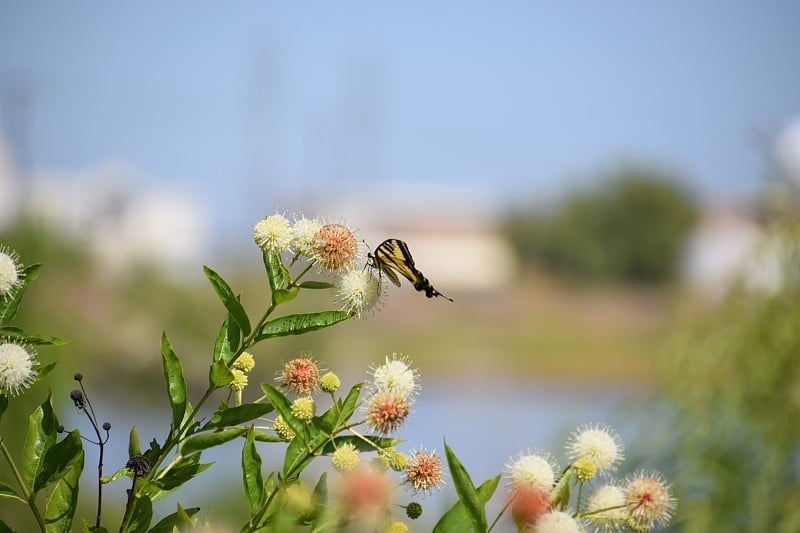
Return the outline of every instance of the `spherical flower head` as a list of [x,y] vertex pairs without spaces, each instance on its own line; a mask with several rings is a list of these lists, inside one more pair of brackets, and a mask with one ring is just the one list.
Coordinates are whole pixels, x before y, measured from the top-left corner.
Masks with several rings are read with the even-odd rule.
[[412,369],[408,360],[404,356],[396,354],[392,354],[391,359],[387,356],[385,364],[380,365],[372,369],[372,375],[373,377],[371,387],[373,391],[377,393],[386,392],[392,392],[402,396],[412,403],[419,390],[419,384],[418,373],[416,369]]
[[568,513],[554,510],[543,514],[535,523],[532,531],[536,533],[583,533],[581,525]]
[[300,395],[308,395],[315,391],[319,383],[320,369],[316,362],[312,359],[308,357],[302,357],[293,359],[285,364],[282,372],[278,379],[282,386],[291,392]]
[[596,532],[606,532],[608,533],[620,531],[625,525],[628,514],[627,512],[625,495],[621,487],[614,484],[608,484],[599,487],[593,491],[587,500],[585,508],[586,517],[590,524],[594,527]]
[[587,482],[594,478],[598,471],[597,467],[593,461],[586,457],[577,458],[572,465],[572,469],[575,476],[578,481]]
[[415,493],[429,493],[438,488],[443,484],[443,471],[441,459],[435,450],[430,452],[423,450],[413,452],[408,460],[408,464],[406,468],[406,477],[405,482],[411,486]]
[[11,293],[14,288],[19,282],[19,275],[21,268],[17,253],[0,245],[0,298],[3,298]]
[[573,461],[582,458],[586,458],[592,461],[597,468],[597,472],[608,471],[613,471],[618,463],[624,458],[624,445],[618,433],[613,429],[605,425],[583,425],[572,433],[566,443],[567,456]]
[[395,471],[400,472],[407,468],[409,459],[407,455],[403,453],[392,450],[386,450],[380,455],[384,455],[387,459],[387,463],[390,468]]
[[293,227],[293,234],[290,247],[294,252],[310,258],[314,257],[314,249],[313,245],[314,239],[321,228],[322,224],[317,218],[311,219],[303,217],[295,220]]
[[538,518],[551,509],[550,491],[537,488],[522,487],[511,495],[511,514],[518,528],[534,524]]
[[248,377],[246,373],[241,370],[235,368],[231,370],[233,377],[233,381],[228,385],[231,390],[235,392],[239,392],[243,391],[246,387],[248,383]]
[[248,352],[242,352],[237,359],[233,362],[233,368],[241,371],[247,373],[253,370],[255,365],[255,361],[253,356]]
[[389,533],[408,533],[409,529],[407,525],[400,521],[393,521],[386,532]]
[[386,391],[372,396],[368,405],[366,421],[371,426],[378,432],[382,434],[388,434],[393,432],[400,428],[406,420],[410,412],[410,407],[406,398],[390,391]]
[[18,395],[32,384],[37,374],[34,354],[28,349],[20,345],[8,342],[3,342],[0,346],[0,391],[10,396],[14,396]]
[[313,493],[305,486],[299,482],[297,483],[293,483],[286,487],[286,506],[301,515],[303,514],[310,513],[314,510],[315,500]]
[[256,244],[265,252],[269,252],[278,254],[288,249],[293,237],[293,233],[290,222],[283,216],[279,214],[275,214],[267,217],[256,224],[254,228],[254,239]]
[[322,267],[332,271],[337,271],[352,265],[358,253],[358,242],[352,231],[342,224],[333,223],[323,225],[312,239],[313,256]]
[[284,420],[282,416],[278,415],[275,420],[273,424],[273,428],[278,436],[284,441],[289,442],[293,440],[295,436],[295,434],[290,425]]
[[314,400],[310,397],[301,397],[294,401],[291,406],[291,412],[298,420],[307,421],[311,420],[314,416],[316,411],[316,406]]
[[560,468],[557,461],[550,453],[539,450],[520,454],[506,465],[506,475],[509,481],[510,491],[515,493],[521,490],[537,490],[549,492],[553,486]]
[[374,308],[381,298],[382,292],[378,280],[369,270],[361,269],[348,269],[342,273],[336,281],[335,298],[341,309],[354,314],[360,318],[367,316],[368,312]]
[[417,502],[410,502],[406,507],[406,514],[410,519],[415,520],[421,516],[423,512],[423,508],[421,504]]
[[662,527],[669,523],[675,511],[676,501],[672,495],[670,485],[659,472],[640,470],[627,477],[622,485],[629,513],[628,524],[630,528],[639,531],[644,531],[656,526]]
[[341,385],[340,378],[335,374],[331,372],[328,372],[320,378],[319,386],[322,391],[333,394],[333,393],[337,392]]
[[353,443],[345,443],[338,447],[332,455],[332,463],[335,469],[340,472],[350,472],[356,469],[360,462],[360,459],[358,451]]
[[390,502],[391,488],[389,482],[382,473],[372,467],[362,467],[343,475],[336,494],[344,510],[351,516],[366,518],[374,517],[385,511]]

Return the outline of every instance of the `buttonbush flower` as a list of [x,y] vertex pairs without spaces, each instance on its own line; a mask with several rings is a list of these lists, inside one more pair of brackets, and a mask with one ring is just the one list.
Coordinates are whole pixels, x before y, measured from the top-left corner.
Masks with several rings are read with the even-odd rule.
[[246,373],[241,370],[235,368],[230,371],[233,375],[233,381],[228,385],[231,390],[235,392],[239,392],[243,391],[246,387],[248,383],[248,377]]
[[560,467],[557,461],[550,453],[539,450],[520,454],[506,465],[506,475],[509,481],[510,491],[514,493],[522,490],[540,490],[549,493],[553,486]]
[[312,242],[313,256],[323,268],[333,271],[337,271],[352,265],[358,253],[358,242],[352,231],[343,224],[324,224],[315,235]]
[[527,525],[533,525],[539,517],[551,509],[550,494],[549,490],[534,488],[522,487],[511,495],[513,499],[511,503],[511,512],[513,518],[519,529]]
[[289,247],[295,252],[309,258],[314,258],[314,253],[313,242],[315,237],[323,225],[317,218],[310,219],[302,217],[294,221],[292,239]]
[[21,268],[18,255],[13,251],[3,246],[0,246],[0,299],[9,295],[14,288],[19,282],[19,275]]
[[533,532],[538,533],[582,533],[583,530],[580,524],[568,513],[560,511],[551,511],[542,515],[535,523],[533,528]]
[[280,253],[286,250],[292,241],[293,235],[292,229],[289,221],[283,216],[279,214],[275,214],[267,217],[256,224],[254,228],[254,239],[257,245],[265,252]]
[[662,475],[656,471],[639,470],[626,478],[622,483],[625,500],[628,505],[629,517],[628,526],[637,531],[645,531],[656,526],[662,527],[669,523],[675,511],[676,502],[671,493],[671,485],[665,481]]
[[336,374],[332,372],[328,372],[320,378],[320,382],[319,383],[321,390],[327,393],[334,393],[340,388],[341,384],[340,378]]
[[36,362],[33,354],[29,349],[18,344],[3,341],[0,345],[0,390],[9,395],[14,396],[18,395],[32,384],[37,374],[36,369]]
[[344,474],[338,488],[337,495],[344,509],[348,514],[360,517],[368,518],[386,510],[391,494],[391,488],[388,481],[382,473],[372,467],[363,467]]
[[309,397],[301,397],[294,401],[291,406],[291,412],[298,420],[307,421],[311,420],[314,416],[316,411],[316,406],[314,400]]
[[572,466],[574,474],[577,480],[584,482],[590,481],[598,473],[598,469],[594,462],[587,457],[580,457],[573,462]]
[[406,483],[410,485],[416,493],[429,493],[438,488],[443,484],[443,472],[441,458],[435,450],[430,452],[423,449],[412,453],[408,460],[408,465],[406,468]]
[[392,433],[401,427],[408,417],[410,410],[409,404],[406,398],[390,391],[387,391],[373,395],[368,405],[368,410],[366,419],[367,423],[380,433],[385,434]]
[[594,463],[598,472],[615,470],[616,465],[624,458],[624,446],[621,438],[616,431],[605,425],[593,425],[589,424],[580,427],[569,436],[566,445],[566,454],[573,461],[583,458],[588,459]]
[[364,316],[379,303],[382,293],[378,280],[369,270],[361,269],[350,269],[343,272],[336,282],[335,297],[341,309],[352,313],[360,318]]
[[594,526],[596,532],[606,532],[608,533],[620,531],[625,525],[628,514],[626,506],[626,500],[623,490],[615,484],[606,484],[595,489],[586,501],[585,512],[587,514],[586,518],[592,526]]
[[290,425],[284,420],[282,416],[278,415],[273,423],[273,427],[277,435],[284,441],[289,442],[293,440],[295,436],[295,434]]
[[384,364],[378,366],[371,369],[372,377],[372,382],[371,387],[374,393],[391,392],[402,396],[412,403],[419,390],[418,370],[411,368],[410,363],[407,358],[400,354],[393,353],[391,358],[387,356]]
[[332,455],[332,463],[335,469],[340,472],[349,472],[355,470],[360,461],[359,454],[355,446],[351,443],[345,443],[337,448],[335,452]]
[[409,529],[407,525],[400,521],[395,521],[389,526],[388,533],[408,533]]
[[278,379],[282,386],[291,392],[300,395],[308,395],[315,391],[319,383],[320,369],[317,363],[311,357],[302,357],[293,359],[286,363],[281,374]]
[[248,352],[242,352],[233,364],[233,368],[241,371],[247,373],[253,370],[255,365],[255,361],[253,356]]

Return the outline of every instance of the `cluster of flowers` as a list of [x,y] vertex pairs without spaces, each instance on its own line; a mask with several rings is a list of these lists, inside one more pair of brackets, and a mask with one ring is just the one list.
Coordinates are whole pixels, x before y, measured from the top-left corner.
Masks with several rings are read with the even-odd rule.
[[[403,473],[403,483],[416,494],[426,494],[438,489],[444,482],[444,472],[441,458],[437,452],[420,449],[407,455],[391,447],[384,448],[373,446],[377,454],[370,462],[363,461],[361,454],[354,444],[346,442],[337,446],[331,454],[331,465],[342,474],[338,491],[341,507],[348,515],[376,521],[385,519],[391,498],[392,484],[385,475],[389,469]],[[386,436],[396,433],[407,420],[420,389],[418,372],[403,355],[393,354],[385,358],[385,363],[370,368],[371,379],[367,387],[368,397],[364,404],[365,420],[348,424],[349,432],[370,443],[370,438],[359,434],[355,428],[363,424],[379,435]],[[276,379],[283,390],[299,397],[292,401],[291,414],[302,421],[310,421],[316,414],[316,403],[312,395],[319,391],[330,394],[332,401],[342,382],[336,374],[322,371],[318,363],[308,354],[286,362]],[[273,422],[273,429],[280,438],[288,442],[295,437],[293,429],[278,415]],[[413,519],[421,515],[421,506],[414,502],[405,507],[407,515]],[[408,531],[404,522],[393,521],[388,530],[395,532]]]
[[[658,471],[639,470],[621,480],[614,479],[612,475],[624,457],[624,445],[618,433],[606,425],[585,425],[576,429],[567,440],[565,447],[570,463],[563,472],[553,454],[539,450],[523,452],[507,463],[505,472],[509,486],[512,515],[520,527],[535,532],[579,533],[591,528],[596,532],[618,532],[627,530],[642,532],[667,525],[674,514],[676,502],[671,492],[671,486]],[[569,493],[563,493],[563,480],[569,481],[569,476],[580,486],[575,510],[568,510]],[[584,503],[580,499],[586,482],[591,482],[593,489]]]
[[[17,396],[29,387],[36,379],[38,365],[35,352],[30,347],[0,337],[0,393],[6,394],[10,396]],[[7,301],[13,296],[15,289],[19,286],[22,269],[18,256],[15,252],[0,245],[0,301]]]
[[316,218],[296,217],[293,222],[279,213],[265,217],[254,226],[254,241],[266,253],[281,254],[288,251],[293,254],[292,264],[304,257],[312,262],[309,267],[316,265],[335,275],[336,298],[342,309],[362,317],[379,302],[382,293],[378,281],[369,269],[364,269],[361,261],[365,256],[354,231],[341,223],[324,223]]

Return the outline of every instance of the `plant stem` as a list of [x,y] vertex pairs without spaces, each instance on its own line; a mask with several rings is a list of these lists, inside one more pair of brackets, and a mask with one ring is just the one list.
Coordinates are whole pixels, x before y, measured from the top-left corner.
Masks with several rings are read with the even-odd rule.
[[32,512],[41,531],[45,532],[45,526],[43,518],[35,502],[35,493],[30,491],[27,486],[4,441],[0,439],[0,449],[10,466],[13,474],[19,485],[23,493],[24,498],[30,507]]

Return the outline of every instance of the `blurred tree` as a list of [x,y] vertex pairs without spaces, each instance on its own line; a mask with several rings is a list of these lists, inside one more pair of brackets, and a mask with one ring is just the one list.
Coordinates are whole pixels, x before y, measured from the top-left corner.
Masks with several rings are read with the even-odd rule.
[[589,279],[611,279],[627,281],[655,283],[669,280],[676,275],[683,243],[696,218],[696,207],[689,193],[672,174],[646,168],[627,168],[600,181],[601,186],[574,193],[552,211],[538,212],[532,209],[519,210],[511,214],[505,224],[505,230],[523,262],[540,265],[575,277]]

